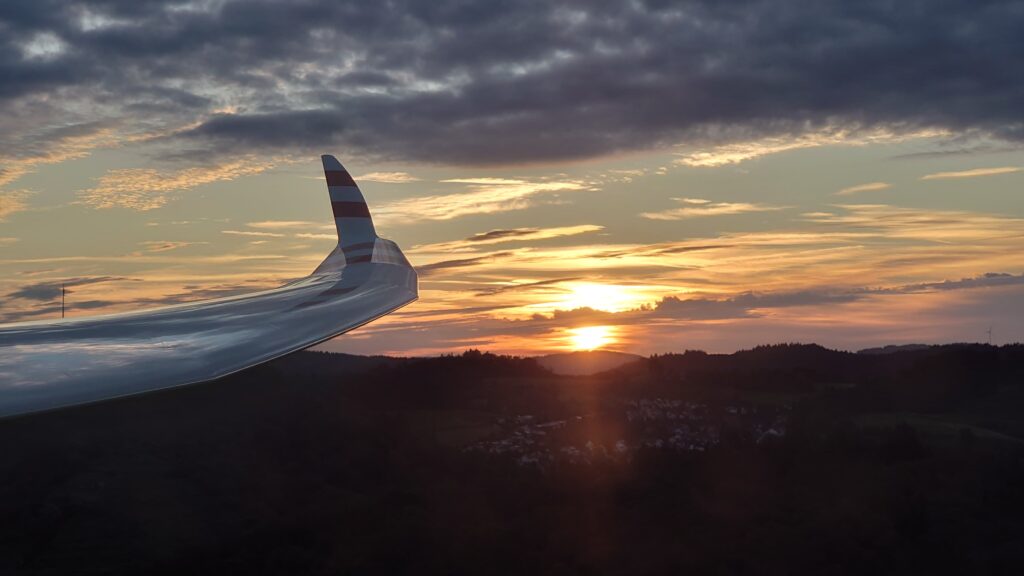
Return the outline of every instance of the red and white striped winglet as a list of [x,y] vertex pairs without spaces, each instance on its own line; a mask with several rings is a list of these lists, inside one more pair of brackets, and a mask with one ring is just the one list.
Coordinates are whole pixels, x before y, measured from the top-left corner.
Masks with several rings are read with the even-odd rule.
[[333,155],[322,155],[322,161],[329,192],[339,240],[339,246],[346,256],[346,264],[351,264],[370,261],[377,237],[370,213],[362,193],[349,173]]

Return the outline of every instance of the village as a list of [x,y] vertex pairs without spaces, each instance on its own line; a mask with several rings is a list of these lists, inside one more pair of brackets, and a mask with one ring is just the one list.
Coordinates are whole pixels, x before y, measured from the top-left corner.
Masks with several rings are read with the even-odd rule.
[[500,431],[491,437],[467,446],[464,450],[468,453],[513,458],[519,465],[543,468],[557,463],[580,464],[628,462],[638,450],[652,450],[680,453],[702,452],[721,443],[724,434],[759,444],[785,435],[789,409],[785,407],[745,404],[715,406],[676,399],[642,398],[623,402],[614,409],[562,419],[544,420],[528,414],[504,418],[498,421]]

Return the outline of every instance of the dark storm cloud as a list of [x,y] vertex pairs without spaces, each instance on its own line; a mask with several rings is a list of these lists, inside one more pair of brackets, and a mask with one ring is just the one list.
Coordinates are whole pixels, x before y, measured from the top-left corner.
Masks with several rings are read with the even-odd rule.
[[[71,104],[77,99],[121,108],[122,114],[169,126],[199,122],[172,141],[200,156],[204,149],[232,153],[334,148],[378,157],[462,164],[482,164],[579,158],[686,142],[704,144],[776,135],[795,135],[828,127],[909,131],[928,128],[990,135],[1015,142],[1024,138],[1019,108],[1024,88],[1024,3],[1008,0],[890,1],[705,0],[628,2],[448,1],[161,2],[118,0],[71,2],[5,1],[0,9],[0,106],[22,97],[44,95]],[[48,36],[59,39],[64,49],[46,57],[26,57],[23,48]],[[223,104],[236,107],[233,114],[210,114]]]

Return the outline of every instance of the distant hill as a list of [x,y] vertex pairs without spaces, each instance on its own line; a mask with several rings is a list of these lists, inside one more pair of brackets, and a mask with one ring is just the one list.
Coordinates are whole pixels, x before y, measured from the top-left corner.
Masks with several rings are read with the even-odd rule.
[[276,364],[284,371],[297,371],[308,374],[363,374],[381,367],[394,367],[406,364],[414,359],[409,358],[384,356],[365,356],[334,352],[307,350],[277,360]]
[[926,344],[906,344],[902,345],[887,345],[883,347],[866,348],[858,351],[857,354],[873,354],[877,355],[882,354],[890,354],[902,352],[908,352],[924,350],[931,348],[931,346]]
[[589,375],[613,369],[629,363],[645,359],[641,356],[619,352],[598,350],[567,353],[560,353],[537,357],[537,361],[540,365],[557,374],[564,375]]

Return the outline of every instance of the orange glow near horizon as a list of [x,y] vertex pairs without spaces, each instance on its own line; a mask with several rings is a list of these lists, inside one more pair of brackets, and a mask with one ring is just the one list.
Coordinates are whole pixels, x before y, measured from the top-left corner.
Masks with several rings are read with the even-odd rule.
[[588,351],[602,348],[615,342],[615,331],[614,327],[608,326],[588,326],[583,327],[568,329],[569,346],[572,350],[583,351]]

